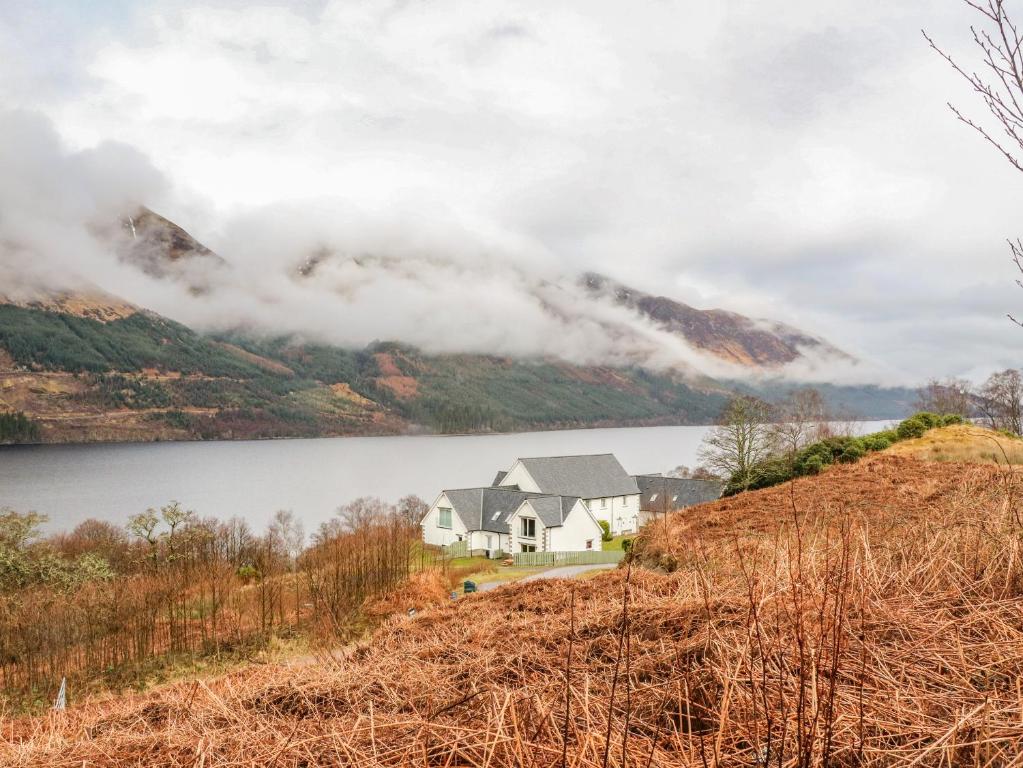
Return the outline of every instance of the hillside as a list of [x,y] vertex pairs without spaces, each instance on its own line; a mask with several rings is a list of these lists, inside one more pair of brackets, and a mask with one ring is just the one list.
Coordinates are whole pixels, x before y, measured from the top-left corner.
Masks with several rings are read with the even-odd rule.
[[[57,311],[66,300],[57,298],[47,306],[0,304],[0,409],[22,411],[39,424],[43,441],[193,439],[401,433],[412,431],[451,432],[498,431],[607,425],[702,424],[713,422],[730,392],[729,385],[635,368],[583,367],[552,360],[526,360],[480,355],[427,355],[405,345],[379,344],[360,350],[240,336],[206,337],[168,319],[129,307],[77,303],[75,312]],[[903,416],[910,396],[903,390],[832,386],[825,393],[832,405],[846,410],[850,399],[856,400],[864,417],[893,418]]]
[[1018,465],[1023,463],[1023,440],[1015,436],[972,425],[957,425],[927,431],[922,437],[900,442],[890,447],[886,452],[892,455],[897,455],[932,461],[1007,464]]
[[696,348],[732,363],[752,367],[770,367],[790,363],[812,352],[837,360],[853,360],[850,356],[821,339],[781,323],[768,320],[755,320],[737,313],[714,309],[708,310],[698,309],[667,297],[647,294],[594,273],[589,273],[583,277],[583,284],[592,296],[611,296],[619,305],[635,310],[665,330],[682,337]]
[[[94,288],[83,290],[0,294],[0,411],[22,412],[36,425],[26,433],[48,442],[237,438],[526,430],[590,426],[711,423],[732,391],[752,386],[717,380],[690,370],[648,370],[639,365],[579,366],[548,357],[527,359],[475,354],[427,354],[401,343],[375,343],[363,349],[348,349],[244,330],[210,337]],[[787,327],[714,310],[698,310],[662,297],[649,297],[591,274],[575,289],[593,296],[614,291],[613,300],[712,356],[759,372],[797,359],[808,350],[839,358],[843,354],[816,338]],[[209,276],[232,266],[178,225],[144,207],[100,233],[119,258],[154,279],[183,281],[194,296],[216,298]],[[841,412],[867,418],[896,418],[905,415],[910,398],[905,390],[883,390],[876,387],[830,387],[824,395]],[[309,260],[288,279],[311,280],[338,255],[324,251]],[[628,328],[613,326],[606,332],[628,348],[633,341]],[[782,391],[782,385],[769,379],[751,389]]]
[[1017,522],[1005,515],[1005,502],[1019,492],[1019,479],[992,466],[929,463],[893,456],[879,456],[786,486],[741,495],[672,515],[639,537],[632,566],[590,579],[513,585],[389,621],[370,640],[344,652],[290,665],[260,666],[218,678],[169,686],[152,693],[71,708],[67,715],[4,723],[0,762],[10,766],[202,765],[427,765],[562,765],[584,766],[770,765],[1006,765],[1023,747],[1021,681],[1023,677],[1023,577],[1019,569]]
[[24,412],[40,426],[44,441],[191,439],[400,433],[419,430],[450,432],[645,423],[705,423],[716,415],[725,397],[722,389],[699,389],[672,377],[636,370],[586,369],[554,362],[471,356],[427,356],[400,345],[379,345],[359,351],[278,341],[204,337],[183,326],[145,311],[103,321],[94,317],[9,304],[0,306],[0,408]]

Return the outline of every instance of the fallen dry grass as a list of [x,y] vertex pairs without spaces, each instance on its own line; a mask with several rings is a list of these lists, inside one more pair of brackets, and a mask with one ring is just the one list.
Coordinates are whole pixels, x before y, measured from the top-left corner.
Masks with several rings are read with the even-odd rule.
[[1018,511],[1019,478],[995,467],[934,464],[881,456],[795,483],[705,505],[652,527],[639,538],[633,566],[583,581],[543,581],[511,586],[388,621],[368,642],[302,667],[262,666],[214,679],[170,686],[144,696],[93,702],[59,715],[3,722],[0,763],[6,766],[578,766],[619,766],[1014,765],[1023,759],[1023,529]]
[[986,463],[1023,465],[1023,441],[985,428],[971,425],[955,425],[929,431],[919,438],[896,443],[885,452],[893,455],[906,456],[926,461],[974,463]]

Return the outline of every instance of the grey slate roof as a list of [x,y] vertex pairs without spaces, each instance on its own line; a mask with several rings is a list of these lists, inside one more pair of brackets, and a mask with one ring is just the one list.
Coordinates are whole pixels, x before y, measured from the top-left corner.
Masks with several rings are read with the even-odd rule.
[[562,525],[569,514],[572,508],[579,499],[578,497],[562,496],[537,496],[528,499],[530,505],[543,523],[544,527],[554,527]]
[[510,533],[509,519],[525,499],[540,496],[540,494],[528,493],[510,488],[484,488],[457,489],[444,491],[454,510],[468,530],[480,530],[498,533]]
[[519,460],[544,494],[579,497],[588,499],[593,498],[637,494],[639,490],[636,480],[628,474],[612,453],[592,455],[523,458]]
[[667,510],[678,509],[719,499],[725,484],[718,481],[667,477],[660,475],[638,475],[634,477],[641,491],[640,506],[641,510],[659,512],[665,509],[665,497],[667,501]]
[[506,476],[507,472],[502,471],[498,471],[496,475],[494,480],[491,485],[494,486],[499,486]]

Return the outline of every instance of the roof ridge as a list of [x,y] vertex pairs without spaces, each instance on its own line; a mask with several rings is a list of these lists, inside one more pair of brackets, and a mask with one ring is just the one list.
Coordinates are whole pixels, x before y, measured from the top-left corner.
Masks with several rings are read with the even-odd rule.
[[569,458],[584,458],[602,456],[614,456],[613,452],[604,452],[600,453],[573,454],[557,455],[531,456],[519,457],[515,460],[520,461],[534,459],[546,459]]
[[522,493],[534,495],[552,495],[535,492],[521,491],[517,487],[507,486],[469,486],[471,487],[449,488],[444,489],[440,492],[445,493],[455,491],[497,491],[509,493]]

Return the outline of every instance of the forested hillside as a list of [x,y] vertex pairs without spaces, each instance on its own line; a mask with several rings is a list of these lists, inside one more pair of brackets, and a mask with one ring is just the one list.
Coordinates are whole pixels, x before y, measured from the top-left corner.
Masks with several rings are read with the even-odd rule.
[[[240,334],[210,338],[151,312],[135,311],[107,320],[44,308],[0,303],[0,413],[19,414],[0,437],[7,442],[243,438],[334,435],[494,431],[630,424],[703,424],[713,422],[734,386],[634,368],[582,367],[552,360],[526,360],[478,355],[427,355],[407,345],[380,342],[359,351],[299,342],[289,338],[259,339]],[[894,417],[903,415],[904,392],[837,388],[830,393],[834,401],[856,392],[863,416]]]

